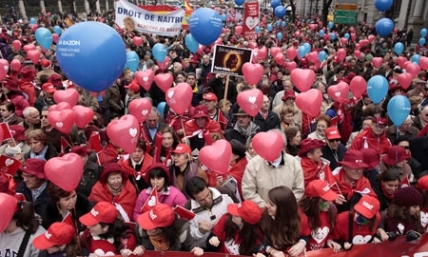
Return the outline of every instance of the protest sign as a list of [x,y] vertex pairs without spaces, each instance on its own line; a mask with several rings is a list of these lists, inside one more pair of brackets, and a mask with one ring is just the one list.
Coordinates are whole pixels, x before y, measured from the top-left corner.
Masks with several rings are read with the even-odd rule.
[[243,64],[247,62],[251,62],[252,54],[252,49],[247,49],[227,46],[219,45],[215,45],[214,53],[213,58],[213,63],[211,71],[215,73],[221,73],[229,75],[239,76],[243,76],[242,69]]

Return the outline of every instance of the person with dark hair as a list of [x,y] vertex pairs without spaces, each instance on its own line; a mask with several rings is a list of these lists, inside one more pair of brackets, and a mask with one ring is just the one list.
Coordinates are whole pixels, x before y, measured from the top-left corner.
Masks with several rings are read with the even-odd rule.
[[405,135],[406,136],[400,136],[396,141],[396,145],[400,146],[404,148],[405,148],[406,152],[410,157],[407,162],[411,169],[415,179],[417,180],[426,175],[428,175],[428,166],[424,171],[421,164],[416,158],[415,158],[410,150],[410,137]]
[[[78,220],[81,216],[90,211],[93,206],[93,202],[89,202],[87,198],[78,193],[74,189],[72,192],[68,192],[62,189],[56,185],[51,182],[48,186],[48,193],[51,199],[50,203],[47,206],[42,215],[41,213],[42,220],[42,224],[45,229],[49,228],[53,223],[57,222],[61,222],[64,220],[74,227],[75,230],[78,234],[84,230],[82,225]],[[69,217],[66,220],[65,217]]]
[[[227,174],[231,176],[235,180],[231,183],[235,186],[232,188],[230,188],[233,192],[239,196],[239,199],[243,199],[242,191],[241,188],[242,180],[245,170],[246,164],[247,166],[248,161],[246,157],[246,146],[236,139],[232,139],[230,142],[232,149],[232,157],[230,163],[230,168]],[[218,182],[224,182],[222,178],[222,180]],[[221,187],[222,183],[220,183]]]
[[101,201],[92,208],[90,212],[79,218],[79,221],[87,227],[87,228],[81,236],[81,241],[86,252],[96,256],[116,255],[127,249],[134,249],[136,245],[136,239],[131,229],[127,226],[123,220],[119,218],[119,213],[115,206],[108,202]]
[[[0,253],[4,256],[11,256],[34,257],[39,256],[39,250],[33,246],[32,242],[36,237],[45,233],[45,229],[39,224],[39,220],[35,216],[34,208],[32,202],[17,202],[16,206],[14,206],[15,210],[12,219],[8,222],[6,222],[7,225],[5,229],[0,235]],[[11,210],[3,210],[8,212]]]
[[227,207],[228,212],[221,217],[218,223],[214,226],[213,231],[208,238],[207,246],[207,250],[211,252],[219,252],[227,254],[253,256],[264,249],[263,236],[260,227],[260,221],[262,216],[262,212],[256,204],[248,199],[240,204],[229,204]]
[[170,168],[172,164],[173,165],[172,153],[173,149],[175,149],[180,142],[179,138],[175,130],[168,126],[163,129],[159,132],[162,136],[162,148],[160,152],[160,160],[158,160],[166,166]]
[[171,206],[161,203],[157,203],[151,210],[146,212],[139,216],[137,220],[138,224],[137,230],[137,235],[138,245],[133,252],[129,251],[125,253],[139,256],[143,255],[145,250],[170,251],[190,251],[196,256],[202,256],[204,251],[199,247],[195,246],[195,243],[189,232],[189,222],[177,218]]
[[124,221],[127,222],[132,221],[133,217],[133,212],[135,204],[137,198],[137,194],[136,190],[128,178],[130,174],[125,170],[117,163],[112,163],[105,166],[103,171],[98,182],[94,186],[88,199],[97,203],[103,201],[114,203]]
[[70,149],[71,154],[72,153],[78,154],[81,157],[84,164],[83,173],[78,186],[76,189],[77,193],[85,197],[87,197],[90,195],[92,188],[98,181],[99,177],[102,172],[102,166],[98,165],[92,158],[92,151],[86,146],[75,146]]
[[298,127],[294,126],[295,127],[287,127],[284,131],[287,141],[286,150],[285,148],[286,153],[287,153],[293,156],[297,156],[300,150],[301,137],[301,133]]
[[79,245],[77,240],[75,231],[73,226],[67,223],[55,222],[49,228],[46,233],[38,236],[33,240],[33,244],[36,249],[42,250],[39,256],[64,257],[73,257],[82,256]]
[[31,149],[28,153],[24,154],[24,159],[35,158],[43,160],[48,160],[57,156],[58,154],[55,148],[56,147],[51,146],[47,140],[47,137],[43,130],[39,129],[34,129],[36,130],[32,130],[26,134],[26,140]]
[[400,169],[395,167],[396,168],[391,168],[381,173],[377,176],[375,180],[370,180],[371,185],[374,191],[375,192],[380,203],[380,210],[382,214],[385,214],[387,209],[393,200],[394,193],[399,189],[401,183],[401,179],[400,175],[401,171]]
[[209,187],[206,181],[199,177],[192,177],[187,181],[186,190],[187,195],[191,198],[190,205],[190,210],[198,216],[191,220],[190,231],[191,235],[196,241],[195,245],[199,246],[203,248],[206,246],[207,239],[213,227],[227,211],[227,206],[233,203],[233,201],[227,194],[222,194],[215,188]]
[[25,120],[21,117],[16,115],[16,111],[15,107],[12,102],[7,101],[5,102],[0,103],[0,113],[2,118],[2,122],[4,122],[8,124],[9,126],[12,125],[23,125],[23,122]]
[[171,185],[171,181],[170,174],[168,168],[164,165],[160,163],[155,163],[147,168],[144,179],[146,184],[150,185],[147,189],[143,190],[139,195],[135,206],[133,216],[135,221],[141,213],[144,205],[149,199],[156,188],[158,197],[158,202],[174,207],[178,205],[183,206],[186,204],[187,200],[183,193],[175,187]]

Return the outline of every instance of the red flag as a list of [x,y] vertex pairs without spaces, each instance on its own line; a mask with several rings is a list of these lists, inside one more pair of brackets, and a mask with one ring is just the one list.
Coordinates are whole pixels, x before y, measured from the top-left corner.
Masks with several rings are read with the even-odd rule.
[[88,141],[88,148],[95,151],[97,153],[99,153],[102,149],[101,139],[100,136],[99,132],[92,132],[92,133]]
[[21,165],[21,162],[18,160],[14,158],[3,155],[0,155],[0,170],[13,176],[17,171]]
[[401,187],[409,187],[410,185],[409,177],[407,175],[401,182],[400,188]]
[[158,195],[157,188],[155,187],[152,192],[151,194],[141,209],[141,213],[143,213],[151,210],[158,202]]
[[177,205],[174,209],[174,212],[182,219],[189,221],[193,219],[196,215],[196,214],[188,210],[181,206]]
[[72,146],[69,143],[65,138],[61,136],[61,141],[60,139],[61,147],[61,153],[63,154],[70,150]]
[[12,136],[11,132],[7,123],[0,123],[0,127],[3,132],[3,140],[6,140],[12,138]]

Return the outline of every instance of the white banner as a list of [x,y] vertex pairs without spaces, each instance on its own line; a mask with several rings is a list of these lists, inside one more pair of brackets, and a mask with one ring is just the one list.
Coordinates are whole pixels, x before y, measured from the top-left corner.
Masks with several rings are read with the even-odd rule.
[[162,14],[158,14],[147,11],[141,8],[126,1],[120,0],[116,2],[116,23],[119,27],[124,28],[131,30],[135,29],[141,32],[154,34],[158,35],[169,36],[174,36],[179,34],[182,27],[182,23],[185,11],[181,9],[175,11]]

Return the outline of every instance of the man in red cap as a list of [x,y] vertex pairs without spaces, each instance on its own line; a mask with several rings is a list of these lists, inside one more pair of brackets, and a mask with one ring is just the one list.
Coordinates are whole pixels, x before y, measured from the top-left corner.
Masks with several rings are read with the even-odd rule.
[[57,90],[52,83],[44,83],[42,86],[42,90],[43,94],[39,94],[41,95],[36,99],[35,106],[34,106],[41,114],[43,107],[47,106],[49,107],[55,104],[56,104],[53,98],[53,95]]
[[203,95],[203,104],[207,107],[208,111],[208,115],[209,115],[211,119],[217,122],[221,125],[222,130],[225,130],[227,126],[228,122],[228,120],[223,113],[218,107],[218,101],[217,97],[214,93],[210,92],[209,92]]
[[386,136],[386,132],[385,132],[388,122],[386,118],[378,117],[374,117],[373,121],[371,126],[362,132],[355,138],[350,147],[349,150],[359,150],[365,148],[371,148],[376,150],[380,154],[385,154],[392,145],[388,138]]
[[140,87],[136,81],[134,81],[129,84],[129,85],[123,87],[127,89],[127,93],[125,97],[125,114],[129,114],[129,110],[128,109],[129,105],[133,100],[141,98],[140,95]]
[[47,75],[48,79],[51,75],[56,74],[60,76],[59,74],[53,71],[52,67],[52,63],[47,59],[44,59],[40,61],[41,67],[42,67],[42,71],[37,72],[36,76],[37,80],[37,85],[41,86],[40,77],[43,75]]
[[335,127],[330,127],[326,129],[325,133],[326,141],[326,145],[322,147],[323,158],[324,158],[329,161],[329,165],[331,170],[333,170],[337,168],[339,160],[340,161],[342,161],[347,150],[345,146],[340,142],[341,138],[341,136],[339,130]]

